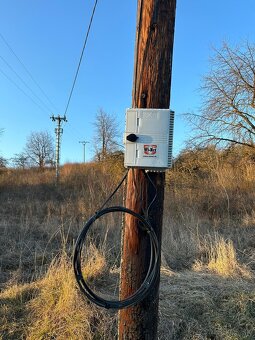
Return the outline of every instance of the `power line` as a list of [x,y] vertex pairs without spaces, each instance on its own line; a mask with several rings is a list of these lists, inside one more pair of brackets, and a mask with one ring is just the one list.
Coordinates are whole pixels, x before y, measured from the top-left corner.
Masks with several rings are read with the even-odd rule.
[[76,82],[80,68],[83,56],[86,46],[90,31],[94,16],[94,15],[98,1],[99,0],[96,0],[94,4],[94,5],[90,20],[86,35],[84,43],[80,57],[77,69],[75,75],[74,79],[69,96],[66,107],[65,111],[64,116],[66,116],[67,112],[73,92]]
[[44,108],[39,104],[29,95],[12,79],[1,69],[0,68],[0,72],[15,86],[28,98],[37,106],[43,111],[46,111],[45,108]]
[[52,106],[58,111],[56,107],[45,92],[41,87],[37,81],[35,79],[31,73],[22,61],[18,56],[10,45],[1,33],[0,32],[0,36],[2,40],[11,52],[19,62],[22,66],[31,79],[39,89],[44,96],[47,100],[51,106]]
[[2,60],[9,68],[17,77],[25,86],[39,101],[49,112],[53,112],[52,111],[42,99],[41,101],[41,99],[31,88],[23,79],[14,69],[0,54],[0,57]]

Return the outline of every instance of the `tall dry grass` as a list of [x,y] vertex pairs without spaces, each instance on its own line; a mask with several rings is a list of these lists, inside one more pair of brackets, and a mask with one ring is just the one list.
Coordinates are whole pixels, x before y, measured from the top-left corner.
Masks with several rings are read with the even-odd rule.
[[[61,179],[59,187],[55,185],[54,170],[49,168],[42,172],[36,169],[24,170],[8,170],[0,174],[0,210],[1,214],[0,227],[0,253],[1,257],[0,268],[1,273],[0,278],[1,289],[0,298],[1,333],[4,339],[16,339],[20,338],[35,339],[51,338],[64,339],[114,339],[116,335],[116,314],[108,313],[88,304],[78,291],[74,276],[71,261],[74,243],[86,219],[95,212],[116,185],[123,173],[120,169],[113,175],[108,163],[100,165],[96,164],[67,164],[61,170]],[[101,293],[102,289],[101,283],[111,275],[110,270],[115,262],[107,255],[112,253],[113,247],[113,241],[117,239],[120,232],[115,229],[120,227],[115,218],[109,216],[104,222],[95,226],[95,230],[89,235],[90,249],[89,254],[92,255],[84,267],[84,274]],[[122,204],[122,192],[115,196],[115,203]],[[116,249],[115,254],[120,250]]]
[[[37,339],[50,337],[59,339],[70,338],[113,339],[116,335],[116,314],[106,313],[90,305],[82,299],[76,288],[70,262],[75,240],[85,221],[94,213],[120,180],[124,170],[120,162],[114,160],[103,163],[75,164],[67,164],[62,167],[60,185],[55,185],[54,170],[48,169],[42,172],[35,169],[20,170],[6,169],[0,173],[0,276],[1,330],[4,339],[13,339],[24,338]],[[188,270],[191,276],[199,278],[200,273],[212,274],[221,280],[234,279],[252,281],[255,268],[255,211],[254,207],[255,195],[255,166],[252,156],[238,149],[227,152],[210,149],[186,152],[177,160],[173,169],[167,173],[162,250],[166,264],[173,270],[181,275]],[[84,274],[94,289],[104,296],[110,295],[116,297],[118,293],[118,277],[120,261],[120,237],[122,216],[109,215],[95,224],[88,236],[89,257],[84,265]],[[186,335],[193,323],[201,325],[198,314],[196,321],[185,320]],[[112,204],[122,204],[122,190],[113,199]],[[172,329],[173,334],[179,334],[182,323],[179,327]],[[187,307],[191,302],[191,298],[180,302]],[[223,329],[227,321],[227,312],[224,311]],[[238,297],[235,297],[231,311],[238,303]],[[253,312],[247,312],[250,326]],[[249,305],[245,297],[242,304]]]
[[234,246],[233,241],[229,240],[225,240],[221,237],[217,238],[214,244],[210,244],[209,261],[207,265],[208,269],[222,276],[227,277],[234,277],[239,276],[244,277],[251,278],[252,276],[251,272],[243,266],[239,264],[237,257],[236,250]]
[[[0,293],[1,308],[0,312],[1,320],[0,331],[4,339],[15,339],[24,338],[33,340],[42,339],[98,339],[114,339],[116,336],[116,316],[99,309],[92,305],[82,298],[77,289],[73,273],[72,264],[69,257],[63,252],[60,257],[58,257],[52,261],[47,271],[43,277],[30,283],[12,285],[8,287]],[[90,274],[96,276],[97,266]]]
[[228,240],[235,253],[235,259],[245,265],[249,263],[250,269],[255,269],[254,255],[255,241],[255,222],[254,218],[255,184],[255,153],[242,148],[236,148],[232,150],[219,151],[214,148],[186,151],[176,160],[175,167],[167,174],[167,193],[165,201],[165,216],[163,242],[163,250],[170,266],[177,269],[190,268],[197,260],[207,263],[211,251],[210,240],[218,236],[215,247],[221,247],[221,240]]
[[[2,246],[0,250],[1,258],[0,268],[2,272],[1,278],[5,281],[11,273],[24,267],[29,280],[34,273],[36,268],[42,264],[49,264],[51,260],[59,251],[64,237],[71,248],[85,220],[94,213],[113,189],[121,176],[121,172],[114,177],[107,170],[107,164],[102,165],[94,164],[78,165],[65,165],[61,171],[61,182],[59,186],[55,186],[54,170],[47,169],[41,172],[36,169],[24,170],[8,170],[0,175],[0,239]],[[115,198],[115,203],[122,204],[122,192],[120,191]]]
[[216,274],[222,277],[230,277],[251,279],[254,277],[252,271],[248,269],[246,265],[240,263],[237,258],[237,252],[235,248],[232,240],[226,240],[221,236],[219,234],[215,234],[213,239],[211,235],[209,237],[205,238],[203,246],[206,253],[206,261],[196,260],[192,267],[196,271],[208,271]]

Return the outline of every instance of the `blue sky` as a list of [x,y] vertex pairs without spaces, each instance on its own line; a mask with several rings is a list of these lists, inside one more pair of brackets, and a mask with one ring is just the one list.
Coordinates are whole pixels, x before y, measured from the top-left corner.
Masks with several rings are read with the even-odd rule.
[[[50,119],[51,114],[63,115],[79,58],[94,1],[90,0],[0,0],[0,32],[48,96],[50,103],[26,73],[0,37],[0,127],[5,129],[0,138],[0,154],[7,158],[13,157],[15,153],[21,152],[25,145],[27,136],[33,131],[49,130],[54,138],[55,125]],[[137,0],[99,0],[83,61],[67,115],[68,122],[64,126],[61,155],[61,163],[83,161],[83,150],[80,140],[92,141],[93,133],[93,122],[98,109],[102,108],[106,111],[115,115],[122,134],[124,129],[125,109],[131,106]],[[253,42],[255,33],[254,22],[255,0],[177,0],[177,6],[171,98],[171,107],[176,113],[174,141],[174,154],[178,154],[190,132],[190,128],[182,118],[182,113],[189,112],[199,113],[200,99],[198,90],[202,76],[209,70],[209,58],[212,53],[212,46],[219,47],[224,39],[232,45],[247,40]],[[86,145],[87,160],[92,157],[93,148],[91,144]],[[12,83],[14,82],[24,91],[22,92]],[[31,98],[41,106],[36,105]],[[29,95],[29,99],[23,92]],[[33,92],[26,86],[24,81]]]

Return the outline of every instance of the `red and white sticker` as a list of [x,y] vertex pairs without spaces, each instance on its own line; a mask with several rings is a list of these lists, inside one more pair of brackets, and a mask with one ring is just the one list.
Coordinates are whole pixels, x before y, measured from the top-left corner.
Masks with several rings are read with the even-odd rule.
[[144,154],[147,155],[155,155],[157,152],[157,145],[153,145],[152,144],[148,145],[144,145]]

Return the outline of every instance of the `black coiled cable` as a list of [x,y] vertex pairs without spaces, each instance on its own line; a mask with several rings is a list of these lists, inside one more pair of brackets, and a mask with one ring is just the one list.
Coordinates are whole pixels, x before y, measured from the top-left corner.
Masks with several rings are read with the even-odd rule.
[[[149,293],[154,286],[158,273],[159,249],[157,237],[150,223],[141,215],[127,208],[120,206],[115,206],[104,209],[102,208],[89,219],[84,226],[76,242],[74,251],[73,262],[74,271],[77,282],[81,290],[87,297],[91,301],[101,307],[109,309],[121,309],[135,305],[144,299]],[[148,270],[146,276],[139,289],[134,294],[127,298],[122,300],[106,300],[94,293],[90,288],[83,277],[81,265],[81,253],[83,248],[85,248],[85,242],[87,234],[90,228],[95,221],[104,215],[113,212],[120,212],[129,214],[137,218],[140,223],[138,223],[139,228],[140,228],[148,234],[151,252]],[[127,175],[127,173],[117,188],[118,189],[123,182]]]

